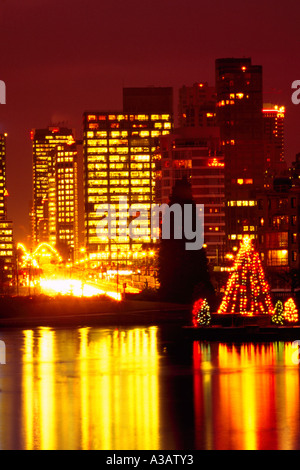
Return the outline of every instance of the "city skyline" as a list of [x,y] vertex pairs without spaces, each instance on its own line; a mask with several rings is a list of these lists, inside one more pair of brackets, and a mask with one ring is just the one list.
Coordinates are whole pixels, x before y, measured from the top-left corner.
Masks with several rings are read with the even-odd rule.
[[113,0],[0,0],[0,450],[99,450],[101,464],[150,465],[163,463],[197,465],[203,463],[203,450],[300,450],[300,142],[299,1],[205,0]]
[[[63,122],[67,125],[75,128],[80,139],[82,114],[86,109],[120,109],[123,86],[173,86],[175,96],[182,85],[190,86],[197,81],[205,81],[214,86],[214,60],[219,57],[252,57],[253,63],[263,65],[263,89],[265,102],[278,102],[286,107],[285,133],[287,162],[292,162],[299,149],[298,127],[300,116],[300,107],[291,102],[291,83],[297,79],[297,17],[298,3],[291,9],[267,1],[261,2],[258,7],[249,2],[242,8],[238,2],[232,1],[224,5],[220,1],[204,5],[194,1],[152,2],[151,8],[133,0],[127,6],[120,4],[115,12],[114,5],[99,6],[99,2],[91,1],[87,9],[81,1],[62,1],[57,15],[55,2],[30,0],[21,4],[15,1],[7,2],[3,0],[1,4],[0,27],[0,42],[1,60],[0,79],[6,82],[7,94],[6,104],[0,106],[0,132],[7,132],[7,172],[9,196],[8,205],[9,217],[15,221],[15,231],[17,236],[24,238],[29,229],[28,217],[31,194],[31,147],[29,133],[32,128],[43,128],[53,123]],[[56,25],[55,35],[52,27],[54,20]]]
[[[31,236],[30,217],[32,198],[33,194],[32,189],[34,185],[32,173],[29,178],[31,189],[30,197],[28,200],[28,212],[25,214],[14,210],[13,206],[16,201],[12,201],[10,187],[13,187],[15,183],[14,174],[10,176],[8,173],[7,179],[7,215],[9,219],[13,220],[14,226],[15,240],[25,243],[24,242],[30,243],[29,237]],[[175,130],[179,126],[180,122],[179,110],[176,109],[176,105],[180,102],[178,96],[180,94],[180,90],[185,87],[190,87],[193,85],[187,85],[185,84],[174,92],[174,90],[171,86],[166,88],[173,90],[174,126]],[[81,123],[81,128],[74,128],[73,123],[56,121],[58,122],[51,122],[44,126],[44,128],[56,126],[69,127],[74,130],[74,136],[80,143],[84,129]],[[286,150],[285,153],[285,160],[289,166],[295,159],[297,152],[293,155],[288,154],[286,157]],[[10,166],[11,162],[10,160],[9,149],[6,153],[6,165]],[[22,217],[26,223],[26,217],[27,219],[27,227],[20,227],[19,223]],[[28,137],[29,143],[32,138],[32,130],[30,130]],[[273,102],[272,105],[282,106],[282,102]],[[79,170],[79,178],[83,168],[83,161]],[[153,89],[164,89],[164,87],[154,86]],[[6,141],[9,139],[8,133],[5,131]],[[207,85],[212,88],[215,87],[215,83]],[[284,143],[285,149],[289,146],[286,143],[286,138],[285,139]],[[288,133],[285,127],[284,131],[285,135],[285,138]],[[20,199],[16,202],[19,208]],[[88,111],[84,111],[81,116],[83,116]],[[140,89],[147,89],[147,87],[140,87]],[[126,88],[122,88],[123,94]],[[114,109],[113,107],[109,107],[106,109]],[[123,109],[120,105],[118,109]],[[23,238],[22,235],[22,231],[24,230]],[[109,111],[101,111],[104,112],[109,113]],[[32,157],[32,148],[31,150],[31,159]],[[81,160],[83,157],[81,154],[80,156]],[[263,96],[264,103],[266,101]],[[263,114],[263,106],[262,108],[262,116]],[[285,122],[287,117],[285,114]],[[93,109],[98,109],[94,107]]]

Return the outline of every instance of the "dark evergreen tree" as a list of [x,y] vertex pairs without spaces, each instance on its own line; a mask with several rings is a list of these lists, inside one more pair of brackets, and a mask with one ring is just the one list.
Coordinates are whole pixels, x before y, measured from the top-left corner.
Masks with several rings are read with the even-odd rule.
[[[182,219],[181,228],[175,225],[178,221],[171,212],[170,223],[170,235],[169,239],[163,239],[161,235],[158,260],[158,269],[160,285],[160,294],[162,299],[168,301],[182,303],[190,303],[199,298],[206,298],[209,304],[214,303],[214,290],[210,279],[205,249],[191,250],[186,250],[186,243],[193,243],[197,239],[192,240],[186,239],[183,223],[184,218],[185,204],[190,204],[193,209],[193,230],[195,233],[196,227],[196,219],[197,215],[195,202],[192,195],[191,184],[185,179],[177,181],[173,188],[168,205],[178,204],[181,208],[182,212]],[[181,239],[175,239],[175,230],[180,230],[181,235]]]

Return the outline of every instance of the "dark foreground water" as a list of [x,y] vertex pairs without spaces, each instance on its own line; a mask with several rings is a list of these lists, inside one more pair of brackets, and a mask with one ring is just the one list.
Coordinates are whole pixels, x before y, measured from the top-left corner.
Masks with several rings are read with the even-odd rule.
[[291,342],[282,342],[259,344],[229,344],[197,342],[184,342],[170,331],[152,327],[148,328],[103,329],[99,328],[59,329],[44,328],[21,330],[0,330],[0,338],[6,345],[6,364],[0,365],[0,449],[81,449],[126,450],[242,449],[300,449],[300,368],[295,359],[298,355]]

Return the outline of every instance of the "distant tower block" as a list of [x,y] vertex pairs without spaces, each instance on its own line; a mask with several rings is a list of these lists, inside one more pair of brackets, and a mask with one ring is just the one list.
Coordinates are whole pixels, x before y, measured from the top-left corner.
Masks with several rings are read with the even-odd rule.
[[70,143],[74,143],[74,134],[71,129],[56,127],[50,127],[43,129],[36,129],[31,132],[32,147],[33,155],[33,196],[32,219],[32,239],[33,249],[40,243],[50,241],[49,228],[49,198],[50,180],[53,174],[53,168],[55,168],[55,150],[57,146]]

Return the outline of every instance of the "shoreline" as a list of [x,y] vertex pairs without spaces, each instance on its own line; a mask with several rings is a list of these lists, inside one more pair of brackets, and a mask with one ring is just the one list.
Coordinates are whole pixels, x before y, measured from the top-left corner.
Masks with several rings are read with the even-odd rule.
[[13,298],[0,299],[0,328],[9,327],[44,327],[75,326],[79,327],[86,326],[107,326],[136,325],[143,326],[167,324],[174,324],[180,326],[190,324],[190,306],[153,301],[141,300],[124,300],[119,302],[104,298],[79,299],[73,298],[25,298],[15,297]]
[[121,301],[115,301],[104,296],[88,298],[32,296],[34,297],[0,297],[0,329],[27,328],[71,328],[94,327],[138,327],[161,326],[177,332],[183,340],[190,341],[259,342],[300,340],[300,324],[278,326],[271,323],[269,315],[260,315],[249,317],[237,314],[212,314],[212,324],[208,326],[193,327],[191,309],[190,305],[175,304],[159,301],[135,299],[125,299]]
[[299,324],[294,326],[278,326],[254,327],[248,326],[228,327],[224,326],[216,327],[205,327],[195,328],[187,326],[183,328],[185,332],[185,337],[190,340],[195,341],[199,340],[204,341],[233,342],[235,343],[240,342],[249,342],[258,343],[282,341],[291,341],[300,340],[300,328]]

